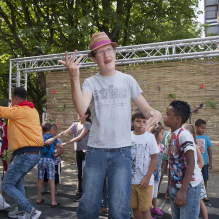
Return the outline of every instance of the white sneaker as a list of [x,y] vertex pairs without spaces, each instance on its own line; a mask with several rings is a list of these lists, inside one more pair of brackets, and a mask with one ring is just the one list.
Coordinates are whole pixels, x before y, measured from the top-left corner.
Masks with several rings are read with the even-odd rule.
[[5,202],[5,200],[1,194],[0,196],[0,210],[2,210],[9,207],[11,206],[9,204]]
[[19,211],[17,206],[15,209],[15,211],[11,212],[8,213],[8,217],[13,218],[19,218],[20,215],[23,215],[23,211]]
[[33,209],[31,212],[32,213],[24,213],[23,215],[19,215],[18,219],[38,219],[42,212],[37,210],[34,208]]

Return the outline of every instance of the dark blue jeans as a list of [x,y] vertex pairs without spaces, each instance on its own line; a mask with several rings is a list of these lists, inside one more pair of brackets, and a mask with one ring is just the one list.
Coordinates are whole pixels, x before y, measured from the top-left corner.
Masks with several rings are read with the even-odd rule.
[[33,207],[30,203],[25,197],[25,191],[23,183],[23,179],[28,172],[35,166],[38,164],[41,155],[31,154],[21,154],[16,156],[11,164],[9,165],[4,177],[1,188],[8,196],[18,204],[18,208],[20,211],[24,211],[30,214],[33,208]]
[[83,194],[78,207],[76,215],[78,219],[98,219],[100,211],[100,205],[102,196],[105,177],[107,176],[108,180],[108,193],[109,219],[129,219],[129,207],[131,195],[131,147],[126,147],[115,149],[100,149],[88,147],[85,158],[85,163],[83,171],[83,178],[82,182]]

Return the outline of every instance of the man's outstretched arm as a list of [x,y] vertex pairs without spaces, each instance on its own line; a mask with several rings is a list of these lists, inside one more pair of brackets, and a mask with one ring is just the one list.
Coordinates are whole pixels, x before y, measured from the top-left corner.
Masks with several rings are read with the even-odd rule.
[[76,109],[77,113],[78,113],[81,115],[85,114],[86,111],[91,101],[92,97],[92,96],[91,92],[87,91],[85,91],[82,93],[80,85],[80,79],[79,74],[80,76],[79,68],[81,67],[80,62],[83,57],[83,55],[82,55],[75,61],[74,62],[77,52],[77,50],[75,50],[70,60],[70,62],[68,58],[68,52],[65,53],[65,61],[59,60],[57,61],[60,63],[64,65],[67,69],[69,73],[71,84],[71,90],[73,103]]
[[142,95],[141,93],[137,98],[133,100],[136,105],[141,111],[148,120],[147,123],[146,130],[150,127],[157,124],[162,118],[162,116],[160,112],[154,109],[150,106]]

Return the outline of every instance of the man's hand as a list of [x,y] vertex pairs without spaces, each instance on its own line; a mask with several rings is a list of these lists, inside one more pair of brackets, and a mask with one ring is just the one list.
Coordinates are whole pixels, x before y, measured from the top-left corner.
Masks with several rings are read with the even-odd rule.
[[149,180],[147,176],[146,176],[141,180],[140,185],[140,189],[144,189],[148,187],[150,179]]
[[179,190],[175,197],[174,203],[175,207],[180,207],[184,205],[185,205],[186,197],[186,192],[184,192],[180,190]]
[[210,170],[211,168],[212,170],[212,162],[209,162],[208,166]]
[[150,117],[147,122],[146,129],[147,130],[151,127],[158,124],[158,123],[162,118],[162,116],[160,112],[156,110],[152,111],[150,111]]
[[82,65],[79,64],[84,55],[83,54],[74,62],[76,56],[78,51],[76,50],[75,50],[69,62],[68,56],[68,52],[66,50],[65,55],[65,62],[61,60],[58,60],[58,62],[64,65],[67,69],[69,73],[71,79],[74,80],[79,80],[79,69]]

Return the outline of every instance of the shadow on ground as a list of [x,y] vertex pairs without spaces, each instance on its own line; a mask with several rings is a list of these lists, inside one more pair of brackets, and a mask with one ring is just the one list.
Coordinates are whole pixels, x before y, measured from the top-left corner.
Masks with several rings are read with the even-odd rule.
[[[76,188],[77,180],[77,170],[75,165],[68,163],[62,162],[62,183],[58,187],[58,194],[55,199],[62,205],[55,208],[50,208],[50,193],[43,195],[45,202],[41,205],[35,203],[37,198],[37,183],[36,174],[37,170],[36,167],[26,176],[25,181],[26,192],[26,196],[33,206],[35,206],[37,210],[43,211],[39,219],[57,219],[55,218],[64,219],[75,219],[78,202],[74,202],[75,196],[74,192]],[[209,176],[210,179],[208,185],[208,193],[210,201],[206,203],[209,214],[209,219],[214,219],[219,218],[219,184],[217,183],[219,180],[219,174],[210,173]],[[160,191],[157,202],[157,206],[164,212],[164,216],[151,215],[156,219],[171,219],[171,215],[170,206],[169,200],[165,200],[165,193],[167,185],[167,177],[164,177],[163,181],[161,185]],[[5,195],[4,194],[6,201],[12,206],[0,212],[0,218],[8,218],[8,212],[13,211],[16,205],[10,198]],[[106,214],[101,214],[99,218],[101,219],[105,219],[109,216]],[[1,173],[3,168],[0,168]]]

